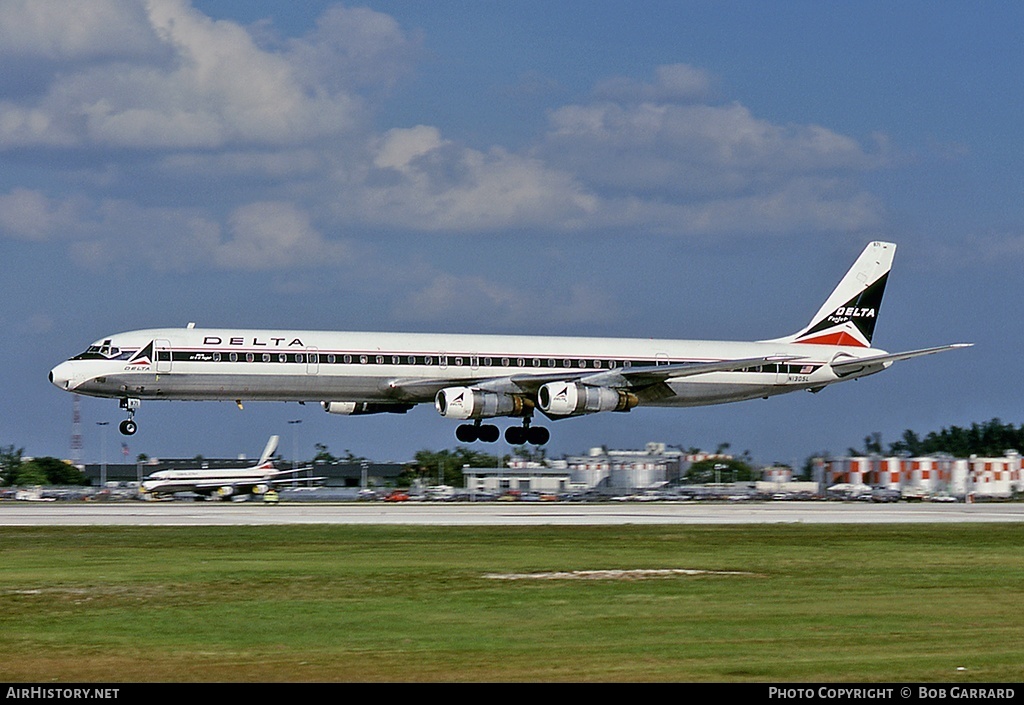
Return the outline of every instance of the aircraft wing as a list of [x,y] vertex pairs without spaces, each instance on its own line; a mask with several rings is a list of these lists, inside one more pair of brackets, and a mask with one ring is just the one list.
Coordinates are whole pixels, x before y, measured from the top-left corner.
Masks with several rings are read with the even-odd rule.
[[261,483],[252,479],[242,480],[221,478],[219,481],[216,477],[211,479],[191,481],[179,485],[195,491],[217,489],[223,487],[229,487],[252,486]]
[[838,359],[829,364],[838,377],[844,377],[861,372],[870,367],[877,367],[883,369],[894,362],[956,349],[971,347],[974,343],[959,343],[897,353],[860,358]]
[[308,472],[314,469],[310,466],[305,467],[292,469],[278,470],[273,471],[266,474],[266,478],[271,479],[279,476],[301,472]]
[[296,475],[296,473],[312,471],[312,467],[301,468],[277,471],[267,476],[266,482],[273,484],[280,484],[298,482],[309,482],[326,480],[327,476],[302,476]]
[[[326,480],[326,477],[304,477],[300,476],[284,477],[275,474],[262,479],[230,479],[226,478],[203,480],[188,483],[188,487],[198,492],[217,489],[222,487],[249,488],[265,484],[284,484],[296,482],[309,482]],[[292,471],[282,471],[282,473],[292,474]]]
[[481,378],[451,379],[434,378],[436,379],[393,379],[388,381],[388,388],[395,394],[397,399],[421,403],[433,400],[437,392],[446,387],[470,385],[476,385]]
[[539,374],[517,374],[508,376],[487,378],[412,380],[392,379],[388,386],[401,395],[413,398],[431,396],[446,387],[465,385],[496,392],[519,393],[525,392],[534,393],[545,383],[571,380],[595,386],[624,387],[645,387],[670,379],[726,371],[738,370],[766,364],[785,362],[801,358],[795,355],[772,355],[748,358],[706,362],[679,363],[638,367],[622,367],[600,371],[581,369],[548,372]]
[[275,485],[297,483],[309,483],[327,480],[325,476],[322,477],[293,477],[269,479],[264,484],[270,484]]
[[740,370],[761,365],[786,362],[801,358],[795,355],[772,355],[710,362],[678,363],[650,367],[620,368],[587,375],[580,378],[580,382],[597,386],[623,386],[617,380],[624,380],[630,387],[645,386],[672,379],[699,375],[716,372]]

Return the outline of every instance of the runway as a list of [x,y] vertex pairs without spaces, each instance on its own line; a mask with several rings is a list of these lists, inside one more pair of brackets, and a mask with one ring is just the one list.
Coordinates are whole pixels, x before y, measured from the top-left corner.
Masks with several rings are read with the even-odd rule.
[[453,526],[482,526],[676,524],[819,524],[1024,522],[1024,503],[945,504],[933,503],[876,504],[829,502],[645,503],[553,504],[531,503],[412,503],[402,504],[364,503],[282,503],[278,505],[218,502],[112,503],[28,502],[7,502],[0,504],[0,526],[228,526],[310,524],[379,524]]

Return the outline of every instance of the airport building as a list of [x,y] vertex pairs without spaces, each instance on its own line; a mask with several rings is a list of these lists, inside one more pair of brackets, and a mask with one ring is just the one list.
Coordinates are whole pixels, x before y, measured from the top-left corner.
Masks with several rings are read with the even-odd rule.
[[648,443],[643,450],[610,450],[604,447],[594,447],[584,456],[568,456],[562,461],[569,472],[573,483],[593,489],[626,490],[656,486],[679,478],[689,465],[682,450],[670,447],[663,443]]
[[562,459],[539,462],[513,457],[506,468],[465,468],[466,488],[471,491],[502,494],[510,492],[528,492],[557,493],[586,491],[613,495],[660,487],[680,481],[692,463],[704,460],[731,459],[732,456],[720,454],[687,454],[679,448],[653,442],[647,444],[643,450],[611,450],[605,447],[591,448],[586,455],[567,456]]
[[521,462],[514,467],[496,468],[482,468],[466,467],[463,471],[465,486],[471,496],[477,493],[499,496],[513,494],[523,495],[531,493],[555,495],[589,489],[572,483],[571,474],[565,467],[554,467],[534,462],[527,463]]
[[946,455],[907,457],[858,456],[815,460],[815,479],[825,488],[837,485],[864,486],[901,492],[905,496],[931,496],[1007,498],[1024,492],[1024,476],[1020,454],[1015,450],[1007,450],[1002,457],[982,457],[956,458]]

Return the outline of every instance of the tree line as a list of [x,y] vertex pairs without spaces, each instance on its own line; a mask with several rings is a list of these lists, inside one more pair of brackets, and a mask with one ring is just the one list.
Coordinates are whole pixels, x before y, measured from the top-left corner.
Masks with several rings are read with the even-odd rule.
[[952,426],[928,433],[923,437],[911,429],[905,430],[899,440],[888,444],[887,450],[883,444],[881,434],[876,432],[865,437],[863,449],[849,448],[850,455],[901,455],[920,456],[936,454],[947,454],[957,457],[968,457],[972,455],[992,457],[1001,456],[1008,450],[1024,450],[1024,424],[1018,427],[1004,423],[997,417],[989,421],[972,424],[968,427]]
[[23,459],[23,449],[17,449],[12,445],[0,447],[0,486],[70,485],[88,485],[86,477],[77,467],[63,460],[51,457],[40,457],[27,460]]

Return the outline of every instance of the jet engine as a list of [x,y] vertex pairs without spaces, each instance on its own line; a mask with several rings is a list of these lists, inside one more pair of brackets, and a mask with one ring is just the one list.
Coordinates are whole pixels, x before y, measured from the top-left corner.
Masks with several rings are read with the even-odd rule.
[[320,403],[325,411],[332,414],[347,415],[362,415],[382,413],[405,413],[412,408],[413,404],[394,403],[354,402],[327,401]]
[[538,405],[543,412],[551,416],[573,416],[606,411],[628,411],[639,403],[637,396],[627,391],[581,384],[577,382],[553,382],[542,385],[538,392]]
[[492,392],[466,387],[451,387],[440,390],[435,397],[435,408],[442,417],[454,419],[477,419],[501,416],[520,416],[529,408],[529,401],[519,396]]

